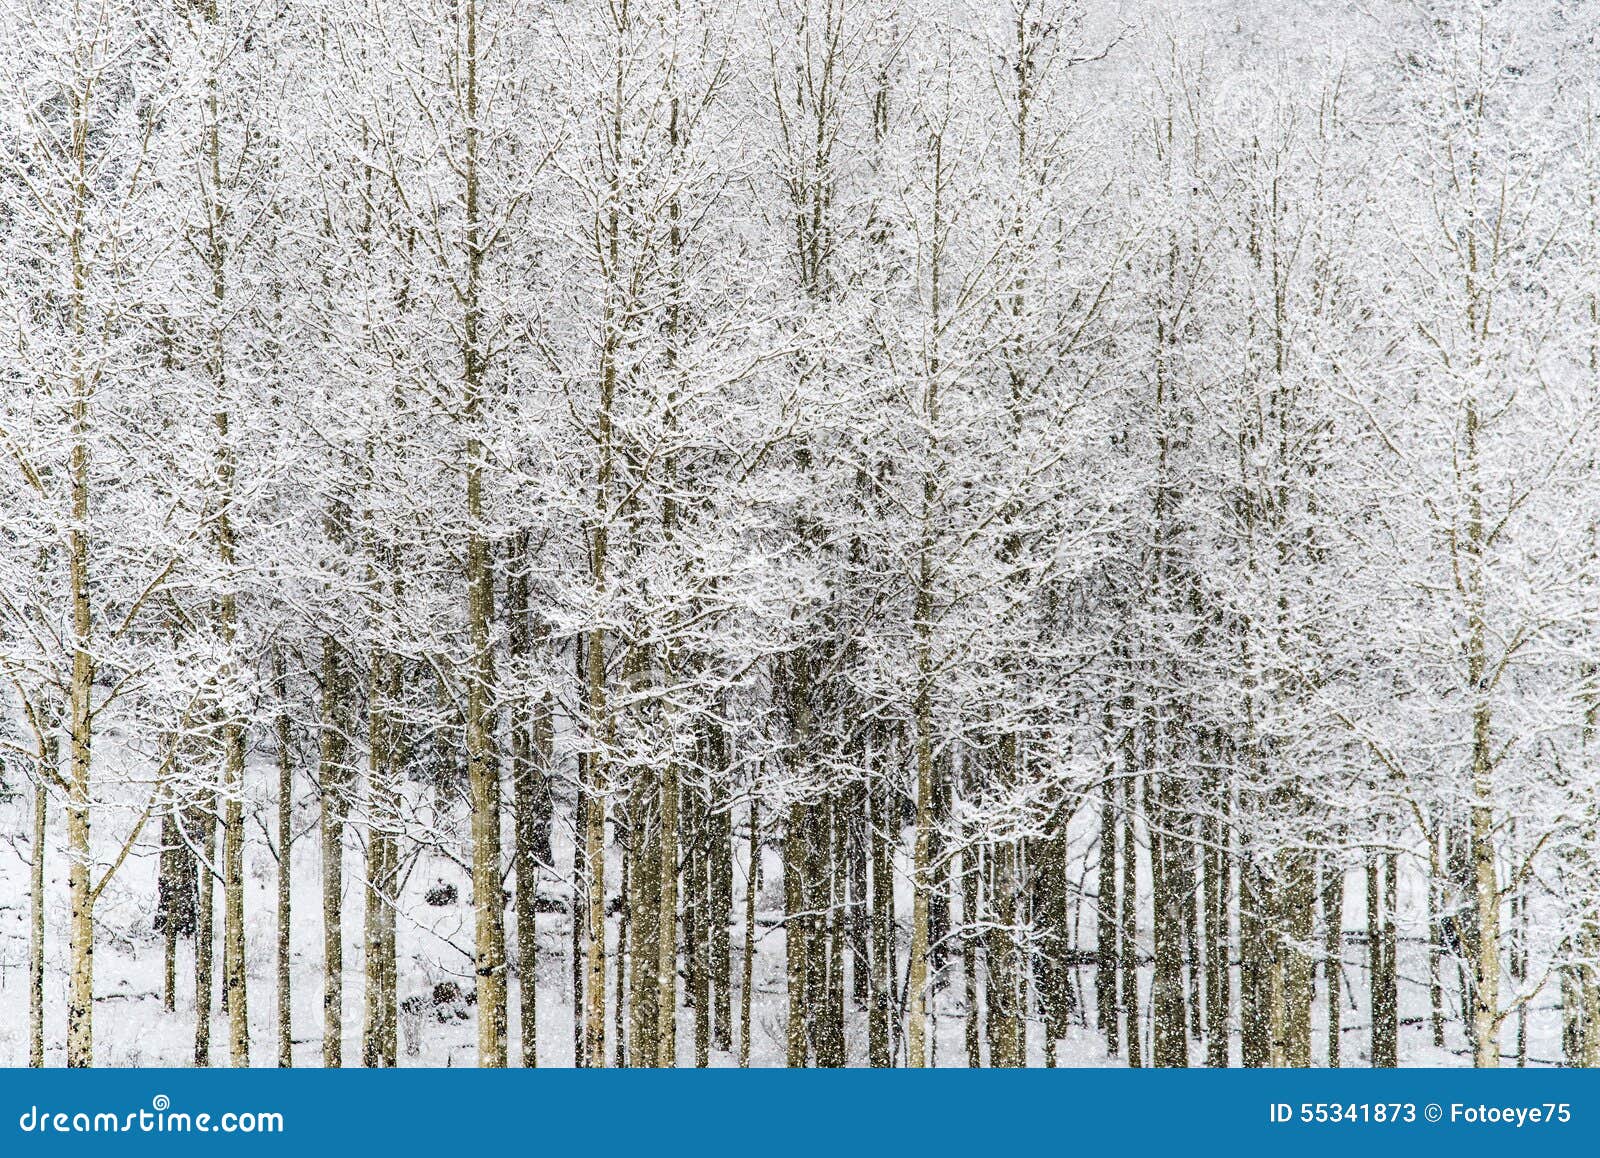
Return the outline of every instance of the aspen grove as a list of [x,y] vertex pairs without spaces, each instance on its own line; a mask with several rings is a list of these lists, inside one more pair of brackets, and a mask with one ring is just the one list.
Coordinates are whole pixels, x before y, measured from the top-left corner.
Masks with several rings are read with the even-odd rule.
[[1555,0],[0,0],[0,970],[0,1062],[14,1065],[1327,1066],[1600,1064],[1600,5]]

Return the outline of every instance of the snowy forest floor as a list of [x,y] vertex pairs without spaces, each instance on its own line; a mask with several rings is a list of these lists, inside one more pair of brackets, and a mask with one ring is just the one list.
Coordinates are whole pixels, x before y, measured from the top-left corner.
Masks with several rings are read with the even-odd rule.
[[[157,826],[151,824],[97,904],[95,1047],[97,1064],[128,1067],[185,1066],[192,1063],[194,1032],[193,938],[179,941],[175,1010],[163,1009],[163,940],[154,923],[158,863]],[[458,859],[427,849],[407,877],[398,924],[400,1065],[445,1067],[475,1065],[475,1009],[472,1003],[470,878]],[[292,878],[291,960],[294,1061],[297,1066],[321,1065],[323,940],[320,858],[315,799],[304,791],[297,802]],[[0,853],[0,1065],[23,1065],[27,1060],[28,844],[32,796],[10,786],[0,805],[0,827],[10,847]],[[1458,1066],[1471,1062],[1457,1010],[1453,958],[1444,958],[1445,1048],[1433,1045],[1425,931],[1418,902],[1421,877],[1403,873],[1399,919],[1400,1064],[1410,1066]],[[539,1064],[569,1067],[574,1055],[573,936],[565,885],[541,881],[537,976]],[[253,1065],[273,1065],[277,1021],[274,978],[277,865],[263,832],[254,830],[247,847],[247,960]],[[751,1065],[782,1066],[785,1058],[786,999],[781,863],[777,850],[767,847],[758,904]],[[46,880],[45,1065],[63,1065],[67,983],[67,866],[60,809],[50,814]],[[1345,893],[1341,1064],[1362,1067],[1369,1059],[1364,897],[1355,873]],[[359,1061],[363,1001],[360,836],[347,834],[344,885],[344,1059]],[[934,999],[934,1065],[966,1065],[964,991],[959,948],[949,954]],[[1081,996],[1069,1036],[1055,1045],[1062,1066],[1124,1066],[1126,1056],[1111,1056],[1093,1022],[1094,968],[1080,965],[1073,990]],[[1526,1065],[1559,1065],[1561,1022],[1553,979],[1526,1007]],[[736,839],[732,984],[739,984],[748,841]],[[899,984],[903,986],[910,902],[908,845],[902,841],[899,868]],[[107,811],[95,843],[102,864],[110,860],[130,827],[129,812]],[[852,1002],[847,1011],[846,1043],[849,1065],[866,1063],[866,1013]],[[1316,1065],[1327,1064],[1327,992],[1319,965],[1313,1042]],[[679,1005],[678,1064],[693,1066],[693,1013]],[[1077,895],[1079,944],[1093,948],[1094,897]],[[1045,1064],[1043,1024],[1031,1018],[1027,1028],[1028,1065]],[[213,1009],[213,1063],[226,1063],[226,1014]],[[513,951],[511,1057],[520,1057],[517,957]],[[556,830],[557,877],[570,879],[571,835]],[[1518,1021],[1513,1015],[1502,1033],[1503,1064],[1516,1065]],[[617,919],[609,921],[608,1025],[612,1020]],[[1141,980],[1142,1026],[1149,1033],[1150,974],[1147,960]],[[737,1025],[733,1051],[711,1050],[710,1066],[737,1065]],[[264,805],[270,770],[253,766],[250,778]],[[1090,856],[1093,836],[1086,824],[1074,843]],[[613,848],[607,890],[614,899],[618,869]],[[1236,1013],[1230,1064],[1240,1064]],[[518,944],[514,916],[508,905],[508,943]],[[1203,1048],[1191,1045],[1191,1064],[1203,1063]],[[615,1058],[615,1039],[608,1040],[608,1062]]]

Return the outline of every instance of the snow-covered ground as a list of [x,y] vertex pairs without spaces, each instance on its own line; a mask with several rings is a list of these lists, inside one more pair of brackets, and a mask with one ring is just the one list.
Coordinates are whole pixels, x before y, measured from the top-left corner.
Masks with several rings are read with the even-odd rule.
[[[193,941],[180,941],[176,1009],[168,1013],[162,1002],[163,941],[154,927],[158,828],[153,825],[101,896],[97,909],[95,1045],[97,1065],[180,1066],[192,1063],[194,1027]],[[397,925],[401,1065],[468,1066],[475,1064],[475,1006],[466,1000],[435,1003],[436,987],[453,985],[470,994],[472,919],[468,876],[450,856],[424,853],[407,878]],[[302,780],[292,861],[292,973],[294,1062],[301,1067],[321,1065],[323,938],[319,837],[314,798]],[[0,799],[0,831],[9,834],[8,848],[0,851],[0,1064],[23,1065],[27,1059],[28,845],[32,793]],[[1403,873],[1399,936],[1401,1065],[1459,1066],[1471,1062],[1458,1016],[1446,1016],[1446,1049],[1433,1046],[1419,875]],[[260,828],[252,827],[247,848],[247,954],[253,1065],[276,1065],[275,926],[276,862]],[[564,887],[551,879],[542,884],[538,968],[539,1062],[564,1067],[573,1059],[572,932]],[[780,862],[776,850],[767,849],[759,907],[752,1017],[752,1065],[783,1065],[787,1001]],[[63,1065],[67,977],[67,886],[61,809],[51,810],[46,880],[46,1065]],[[1366,1065],[1368,1053],[1364,890],[1357,874],[1346,889],[1342,1054],[1345,1065]],[[359,829],[351,824],[345,858],[344,1060],[359,1064],[363,995]],[[957,951],[934,998],[934,1064],[965,1065],[963,988]],[[1084,966],[1077,978],[1090,1007],[1056,1048],[1059,1065],[1121,1066],[1092,1025],[1093,967]],[[1561,1022],[1554,979],[1527,1004],[1528,1064],[1559,1063]],[[732,977],[739,984],[747,841],[737,839]],[[129,810],[106,809],[96,836],[97,855],[107,862],[128,830]],[[853,1003],[847,1010],[847,1054],[852,1065],[866,1062],[866,1017]],[[904,980],[909,865],[901,848],[896,905],[901,917],[899,976]],[[1318,969],[1313,1055],[1319,1065],[1326,1060],[1326,992]],[[679,1064],[693,1065],[693,1014],[679,1008]],[[226,1015],[213,1009],[212,1063],[227,1064]],[[1078,898],[1077,935],[1092,947],[1094,915],[1091,898]],[[1044,1064],[1044,1028],[1036,1019],[1028,1025],[1029,1065]],[[512,1059],[521,1057],[517,979],[510,994]],[[252,765],[250,783],[262,806],[273,770]],[[571,841],[556,827],[557,877],[571,864]],[[430,905],[423,895],[441,882],[455,887],[453,903]],[[1507,1065],[1516,1056],[1516,1016],[1501,1035]],[[1149,968],[1142,981],[1144,1033],[1149,1034]],[[1077,856],[1089,851],[1089,824],[1071,842]],[[713,1050],[710,1065],[736,1065],[738,1054]],[[614,896],[619,866],[613,858],[607,877]],[[508,943],[518,944],[515,922],[508,908]],[[608,1001],[614,1001],[614,961],[608,965]],[[1190,1061],[1201,1064],[1204,1049],[1194,1042]],[[1237,999],[1232,1063],[1238,1064]],[[618,921],[612,917],[610,948],[614,950]],[[1446,1003],[1456,1000],[1447,981]]]

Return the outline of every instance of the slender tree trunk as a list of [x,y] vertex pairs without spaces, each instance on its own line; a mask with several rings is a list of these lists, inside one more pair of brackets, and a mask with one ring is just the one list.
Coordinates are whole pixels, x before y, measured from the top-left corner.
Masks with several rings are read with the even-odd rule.
[[[237,564],[233,506],[237,463],[232,444],[228,378],[224,341],[227,298],[228,225],[220,131],[221,116],[218,75],[213,68],[206,77],[203,151],[205,171],[203,186],[207,219],[205,255],[210,279],[210,324],[205,367],[212,388],[216,509],[210,526],[222,587],[215,608],[217,630],[224,650],[223,681],[235,676],[238,663],[232,653],[238,626],[238,601],[234,572]],[[249,1066],[249,1024],[245,953],[243,852],[245,836],[242,799],[246,740],[243,721],[230,711],[221,721],[221,788],[223,921],[223,1002],[228,1014],[230,1063],[237,1067]],[[208,21],[217,18],[214,8],[203,11]]]
[[676,763],[669,760],[663,769],[661,800],[662,809],[660,845],[657,929],[657,959],[654,973],[657,989],[653,1006],[657,1020],[653,1038],[656,1048],[656,1065],[665,1068],[675,1067],[677,1060],[676,1031],[677,997],[678,881],[680,814],[680,784]]
[[871,926],[871,976],[869,981],[868,1048],[870,1066],[886,1069],[892,1065],[891,1016],[895,967],[892,936],[894,918],[893,869],[894,837],[898,829],[891,788],[881,776],[867,788],[872,810],[870,821],[872,911]]
[[[732,1050],[732,1005],[730,929],[733,903],[733,847],[732,814],[730,808],[719,802],[708,818],[709,933],[707,939],[710,956],[709,981],[711,989],[711,1048],[724,1052]],[[724,738],[719,727],[715,734],[715,765],[719,773],[726,774],[728,765]]]
[[[537,986],[538,970],[537,904],[539,869],[551,860],[550,838],[551,804],[548,774],[551,744],[551,703],[548,691],[536,702],[523,694],[513,700],[510,720],[514,840],[513,867],[515,879],[514,905],[517,928],[519,1015],[522,1061],[525,1068],[537,1067]],[[532,658],[535,635],[530,573],[529,532],[523,529],[514,538],[507,576],[508,643],[514,662],[526,665]]]
[[394,688],[390,671],[398,665],[379,648],[374,646],[371,662],[368,720],[369,746],[368,794],[369,815],[364,903],[364,954],[365,974],[362,1063],[370,1068],[394,1064],[386,1047],[387,1030],[393,1019],[394,996],[388,983],[393,967],[392,925],[388,919],[396,899],[392,896],[394,831],[398,821],[393,782],[396,722],[393,714]]
[[1116,784],[1114,777],[1108,773],[1101,786],[1096,913],[1096,971],[1095,978],[1097,1025],[1105,1037],[1108,1055],[1116,1056],[1121,1049],[1117,984],[1119,971],[1118,946],[1117,826],[1114,799]]
[[1443,910],[1443,892],[1438,875],[1434,867],[1442,854],[1440,827],[1436,820],[1429,831],[1429,869],[1428,884],[1429,948],[1428,952],[1430,1015],[1433,1043],[1436,1049],[1443,1049],[1445,1045],[1442,969],[1446,915]]
[[[87,280],[78,227],[74,228],[68,243],[74,281],[69,305],[74,335],[70,471],[72,523],[68,536],[68,577],[71,609],[71,668],[68,691],[69,768],[66,824],[70,910],[69,923],[70,975],[67,1016],[67,1065],[75,1068],[93,1065],[94,918],[90,874],[91,855],[91,735],[93,723],[92,700],[94,672],[88,541],[90,480],[89,412],[90,386],[84,368],[86,359],[81,347],[85,328]],[[80,217],[88,200],[86,181],[88,134],[87,113],[74,90],[72,114],[75,179],[73,204]]]
[[198,894],[195,961],[195,1037],[194,1062],[197,1067],[208,1067],[211,1063],[210,1050],[215,941],[216,823],[214,794],[208,793],[195,810],[195,820],[202,827],[200,863],[197,870]]
[[[160,866],[160,896],[159,905],[161,928],[163,936],[163,1009],[168,1012],[176,1011],[177,949],[179,938],[179,919],[180,875],[178,867],[182,846],[178,821],[174,807],[169,803],[162,818],[162,850]],[[192,919],[193,909],[192,902],[187,911]],[[192,881],[190,891],[192,901]]]
[[627,852],[627,903],[625,907],[630,961],[627,1003],[629,1014],[628,1040],[630,1064],[637,1067],[657,1066],[659,1058],[659,1007],[661,847],[659,828],[657,776],[652,768],[635,768],[627,802],[629,845]]
[[34,791],[34,810],[30,870],[31,897],[29,961],[29,1067],[40,1068],[44,1066],[44,957],[45,926],[45,868],[48,804],[48,791],[42,773]]
[[1137,863],[1134,822],[1137,793],[1136,777],[1129,765],[1125,769],[1122,838],[1123,881],[1120,900],[1122,917],[1121,936],[1122,983],[1122,1005],[1125,1012],[1125,1039],[1129,1068],[1140,1068],[1142,1064],[1142,1037],[1140,1028]]
[[[1201,946],[1200,903],[1203,887],[1199,850],[1196,841],[1184,838],[1181,862],[1184,955],[1188,978],[1188,1000],[1189,1036],[1198,1042],[1203,1040],[1205,1011],[1203,987],[1204,983],[1204,956]],[[1188,825],[1192,829],[1195,821],[1189,817]]]
[[[924,649],[922,689],[918,694],[916,721],[915,825],[913,839],[913,906],[907,1000],[908,1014],[907,1067],[921,1068],[927,1065],[929,962],[929,909],[932,886],[931,860],[933,789],[931,697],[928,685],[931,678],[931,653]],[[918,606],[918,621],[923,622],[931,612],[931,608]]]
[[[625,1068],[628,1063],[628,1041],[626,1036],[628,977],[630,922],[636,903],[631,895],[635,886],[635,859],[625,844],[621,851],[619,871],[619,890],[617,951],[613,959],[613,991],[616,996],[612,1006],[613,1018],[613,1063],[616,1068]],[[622,807],[617,816],[617,823],[625,829],[628,825],[627,807]]]
[[745,915],[745,935],[742,968],[740,1010],[739,1067],[749,1068],[751,1061],[752,995],[755,963],[757,906],[761,877],[761,848],[759,804],[752,796],[748,817],[749,831],[748,866],[746,874]]
[[[1154,959],[1152,986],[1152,1062],[1157,1067],[1186,1067],[1188,1063],[1186,996],[1183,979],[1183,892],[1191,882],[1184,879],[1181,835],[1177,831],[1179,820],[1172,774],[1167,772],[1153,774],[1149,789],[1155,808],[1151,830],[1151,846]],[[1152,728],[1152,740],[1160,729]]]
[[291,723],[288,708],[288,678],[282,648],[275,648],[273,655],[274,692],[278,702],[275,729],[278,767],[277,806],[277,906],[276,978],[278,1063],[280,1068],[293,1067],[293,1054],[291,966],[291,861],[293,834],[293,756]]
[[807,866],[810,946],[808,956],[807,1002],[815,1065],[834,1069],[844,1065],[843,1002],[843,893],[842,832],[839,822],[840,794],[830,792],[810,832],[811,840]]
[[[1589,963],[1577,972],[1582,1032],[1577,1062],[1586,1069],[1600,1067],[1600,969]],[[1600,928],[1592,920],[1586,924],[1583,935],[1584,955],[1590,962],[1600,956]]]
[[1021,973],[1017,940],[1017,844],[1013,841],[1001,841],[993,848],[991,856],[992,887],[989,899],[990,933],[987,947],[988,979],[987,994],[990,1022],[991,1066],[998,1068],[1019,1068],[1022,1064]]
[[466,431],[466,613],[470,655],[467,677],[465,730],[468,784],[472,822],[472,875],[475,913],[475,957],[479,1066],[504,1069],[508,1061],[504,901],[501,880],[501,813],[499,763],[494,744],[492,716],[496,686],[491,625],[494,615],[494,577],[485,522],[484,478],[487,454],[480,434],[487,367],[481,300],[484,248],[480,202],[478,55],[478,0],[463,0],[459,13],[464,42],[460,81],[464,118],[464,145],[461,168],[464,190],[464,246],[466,265],[462,296],[462,337],[463,425]]
[[912,882],[913,900],[912,933],[908,979],[908,1067],[921,1068],[928,1064],[928,1031],[930,987],[930,938],[942,945],[949,921],[937,922],[933,911],[936,786],[933,749],[934,725],[934,593],[935,509],[937,498],[938,421],[941,360],[938,339],[942,314],[941,284],[944,230],[942,199],[945,181],[941,135],[932,137],[932,250],[929,256],[932,348],[927,356],[919,418],[926,427],[913,622],[917,671],[913,715],[915,734],[915,817]]
[[979,930],[982,917],[980,907],[981,871],[978,849],[970,841],[961,852],[962,921],[964,926],[961,938],[965,1007],[964,1030],[967,1065],[973,1069],[982,1068],[982,1005],[979,972]]
[[804,923],[806,904],[804,885],[804,865],[807,858],[806,843],[807,807],[796,801],[789,808],[783,847],[786,961],[788,1006],[787,1029],[787,1064],[790,1069],[806,1067],[809,1055],[806,1019],[806,984],[808,972],[806,929]]
[[[570,960],[572,987],[574,1066],[581,1069],[587,1066],[585,1030],[586,1003],[584,997],[585,972],[584,941],[587,922],[589,885],[586,872],[586,840],[575,840],[573,851],[573,890],[570,908]],[[585,790],[588,780],[588,753],[580,752],[577,759],[579,777],[574,807],[574,825],[577,833],[586,833],[589,804]],[[580,640],[576,653],[580,682],[583,678],[585,648]]]
[[1325,857],[1322,902],[1325,925],[1324,962],[1328,1019],[1327,1064],[1329,1068],[1339,1068],[1341,1064],[1343,935],[1344,873],[1334,854]]
[[1393,1068],[1397,1065],[1398,1041],[1397,1002],[1392,910],[1395,888],[1392,878],[1385,882],[1394,866],[1393,858],[1375,853],[1367,867],[1367,883],[1369,974],[1371,981],[1371,1065],[1375,1068]]
[[533,769],[533,761],[524,755],[525,764],[514,771],[515,877],[516,886],[515,899],[519,985],[519,1026],[523,1067],[537,1067],[537,1016],[538,966],[537,903],[539,864],[537,849],[540,813],[534,781],[540,774]]
[[1205,850],[1202,858],[1205,864],[1206,954],[1206,1033],[1207,1067],[1227,1068],[1230,1061],[1231,970],[1229,924],[1230,918],[1230,876],[1227,816],[1229,794],[1218,778],[1213,778],[1211,793],[1215,813],[1208,813],[1205,823]]
[[323,1005],[323,1064],[326,1069],[342,1066],[343,1011],[343,838],[347,803],[345,789],[349,740],[346,666],[337,643],[329,635],[322,640],[320,666],[322,690],[321,733],[319,744],[321,883],[324,970]]
[[1248,1069],[1270,1065],[1273,1046],[1270,975],[1273,970],[1270,924],[1269,889],[1259,865],[1245,857],[1240,866],[1239,897],[1241,1044],[1241,1062]]
[[871,918],[869,872],[870,844],[870,767],[865,750],[858,750],[857,757],[862,773],[861,779],[850,787],[850,801],[847,814],[848,912],[851,996],[853,1007],[864,1012],[869,1008],[871,967]]
[[690,996],[693,1007],[693,1035],[695,1068],[706,1068],[709,1064],[711,1030],[710,971],[708,840],[708,801],[698,793],[691,797],[689,830],[690,842],[686,905],[689,940],[685,950],[690,966]]
[[1312,1046],[1312,1012],[1315,960],[1312,950],[1316,901],[1315,863],[1310,853],[1296,849],[1285,860],[1283,900],[1279,908],[1282,923],[1278,938],[1283,971],[1284,1063],[1289,1067],[1304,1068],[1311,1066]]

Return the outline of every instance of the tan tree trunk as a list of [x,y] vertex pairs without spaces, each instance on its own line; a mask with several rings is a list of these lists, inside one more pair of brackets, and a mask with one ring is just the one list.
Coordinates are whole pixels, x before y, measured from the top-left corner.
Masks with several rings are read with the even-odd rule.
[[[788,1068],[805,1068],[809,1057],[809,1041],[806,1023],[806,981],[808,973],[808,940],[804,921],[807,904],[804,882],[804,869],[808,854],[806,828],[808,823],[807,806],[795,801],[789,807],[783,843],[784,918],[787,993],[786,1062]],[[791,665],[791,680],[795,676]]]
[[[1022,1049],[1021,985],[1020,956],[1017,941],[1017,844],[1007,839],[994,845],[990,857],[991,883],[989,902],[991,924],[987,939],[989,1036],[991,1049],[990,1064],[996,1068],[1017,1068],[1023,1064]],[[1013,738],[1008,736],[1005,742],[1008,746]]]
[[981,937],[977,930],[981,927],[980,895],[982,871],[979,849],[970,842],[962,849],[960,875],[962,895],[962,921],[966,927],[961,938],[964,997],[965,1001],[964,1040],[968,1068],[981,1068],[983,1064],[981,1015],[982,1005],[979,971],[979,948]]
[[195,963],[195,1035],[194,1062],[197,1067],[210,1066],[211,1026],[215,952],[216,804],[215,793],[207,792],[194,811],[196,823],[201,827],[201,855],[197,873],[198,894]]
[[346,765],[349,743],[349,721],[346,665],[335,640],[329,635],[322,640],[320,663],[322,689],[319,764],[320,796],[321,890],[324,961],[322,1064],[328,1069],[342,1066],[343,1018],[343,850],[346,809]]
[[275,648],[273,656],[274,688],[278,703],[275,731],[278,765],[277,853],[276,970],[278,1062],[280,1068],[293,1067],[291,946],[291,861],[293,834],[293,760],[291,723],[288,711],[288,682],[284,655],[281,648]]
[[486,367],[480,298],[483,280],[483,226],[480,209],[479,124],[479,37],[477,0],[465,0],[459,9],[464,43],[460,83],[465,135],[461,174],[464,182],[464,245],[466,268],[462,297],[463,424],[466,430],[466,546],[467,620],[470,652],[465,715],[467,770],[472,821],[472,873],[475,915],[475,962],[479,1065],[503,1069],[507,1063],[507,1012],[504,907],[501,879],[501,813],[499,763],[492,736],[495,678],[491,623],[494,611],[494,579],[485,527],[484,482],[486,452],[480,436]]
[[906,1066],[913,1068],[926,1067],[928,1060],[929,903],[932,889],[932,875],[930,862],[932,815],[931,703],[925,691],[919,693],[917,712],[915,815],[913,842],[913,911],[906,1000],[908,1013]]
[[745,913],[745,937],[741,965],[742,969],[740,1007],[739,1067],[744,1068],[750,1067],[751,1053],[752,997],[756,940],[755,934],[758,897],[761,879],[760,805],[752,798],[748,813],[749,835],[748,864],[746,876]]
[[[707,941],[710,958],[709,981],[711,992],[711,1048],[725,1052],[732,1049],[731,921],[733,901],[733,837],[731,808],[719,803],[708,818],[708,884],[709,928]],[[724,738],[719,728],[713,734],[717,745],[714,755],[714,766],[722,775],[728,772]]]
[[710,1035],[710,953],[708,920],[707,802],[699,792],[690,795],[689,820],[686,828],[689,835],[688,870],[686,884],[687,954],[689,965],[688,996],[692,1007],[694,1062],[696,1068],[706,1068],[709,1063]]
[[[538,881],[541,865],[549,862],[550,795],[547,777],[551,754],[551,704],[548,692],[536,703],[521,695],[512,706],[512,755],[515,897],[519,985],[519,1017],[523,1066],[537,1067],[537,984],[538,968],[537,909]],[[523,530],[515,537],[512,563],[507,578],[511,622],[507,638],[514,656],[525,662],[532,656],[535,635],[529,571],[529,533]]]
[[1130,761],[1124,765],[1124,798],[1122,836],[1123,881],[1120,900],[1122,917],[1121,938],[1122,984],[1122,1004],[1125,1016],[1125,1038],[1129,1068],[1141,1068],[1142,1061],[1141,1009],[1139,995],[1139,979],[1137,861],[1134,820],[1138,790]]
[[1325,982],[1328,1017],[1327,1064],[1329,1068],[1339,1068],[1341,1064],[1343,939],[1344,873],[1333,854],[1329,854],[1324,865],[1325,878],[1322,890],[1322,905],[1325,925],[1324,956]]
[[[1183,838],[1178,831],[1180,820],[1175,798],[1176,787],[1169,772],[1153,773],[1150,787],[1152,815],[1151,844],[1154,967],[1152,977],[1152,1062],[1157,1067],[1187,1067],[1188,1063],[1188,1036],[1186,998],[1183,976],[1183,891],[1193,884],[1184,877]],[[1151,728],[1152,761],[1154,765],[1154,741],[1160,726]]]
[[401,689],[399,662],[375,647],[371,663],[369,709],[369,817],[364,919],[366,975],[363,1028],[363,1064],[372,1067],[397,1065],[397,1020],[395,916],[398,865],[397,835],[399,808],[395,778],[398,773],[398,725],[393,710]]
[[1392,907],[1394,899],[1394,881],[1384,882],[1393,863],[1391,858],[1375,853],[1367,866],[1366,875],[1371,1022],[1370,1062],[1373,1068],[1394,1068],[1397,1064],[1398,1040],[1396,978],[1392,938],[1389,931],[1393,929]]
[[1272,930],[1272,889],[1259,865],[1247,857],[1242,857],[1239,871],[1238,914],[1240,946],[1241,1062],[1248,1069],[1271,1065],[1274,1045],[1271,976],[1275,969]]
[[1283,858],[1284,884],[1279,908],[1281,927],[1279,940],[1283,971],[1284,1065],[1305,1069],[1311,1065],[1312,1045],[1313,958],[1312,949],[1315,906],[1315,866],[1313,858],[1305,851],[1296,851]]
[[872,906],[871,923],[871,975],[869,981],[869,1015],[868,1019],[869,1065],[886,1069],[892,1065],[891,1013],[895,970],[893,941],[894,915],[893,872],[894,834],[896,827],[890,788],[880,773],[868,786],[867,794],[871,809],[869,820]]
[[[1462,553],[1467,614],[1467,682],[1474,698],[1472,714],[1469,836],[1476,930],[1473,958],[1473,995],[1474,1065],[1483,1068],[1499,1066],[1498,1032],[1503,1015],[1500,1009],[1500,893],[1496,872],[1494,836],[1493,775],[1495,761],[1491,706],[1487,684],[1489,625],[1487,621],[1486,530],[1479,476],[1479,413],[1474,399],[1466,407],[1464,422],[1464,453],[1462,464],[1468,508]],[[1469,317],[1469,325],[1476,337],[1476,322]]]
[[1205,881],[1206,927],[1206,1029],[1207,1067],[1226,1068],[1230,1065],[1230,1017],[1232,986],[1230,951],[1230,877],[1228,812],[1229,796],[1227,787],[1214,777],[1211,788],[1212,809],[1206,819]]
[[40,1068],[44,1065],[44,956],[45,926],[45,867],[48,803],[48,792],[41,773],[40,782],[35,786],[33,834],[30,869],[31,896],[29,962],[29,1067]]
[[658,958],[653,972],[658,987],[654,1002],[657,1024],[653,1037],[657,1052],[655,1064],[662,1067],[676,1066],[676,992],[678,924],[678,875],[680,812],[680,782],[676,762],[669,760],[662,769],[660,839],[657,868],[658,872],[656,933]]
[[[73,333],[70,474],[72,522],[68,537],[69,592],[72,611],[71,646],[72,660],[68,696],[69,770],[67,802],[67,844],[70,909],[69,925],[70,973],[67,1026],[67,1066],[86,1067],[93,1065],[93,896],[90,883],[91,763],[92,695],[95,671],[92,649],[88,534],[90,481],[89,408],[91,385],[85,372],[85,350],[87,272],[81,246],[81,229],[72,229],[68,243],[73,281],[68,310]],[[77,88],[72,95],[73,209],[79,221],[89,199],[87,184],[88,110]]]
[[1108,774],[1101,787],[1096,914],[1096,1004],[1098,1025],[1105,1037],[1108,1055],[1116,1056],[1121,1050],[1118,993],[1118,888],[1116,852],[1117,830],[1114,803],[1116,786],[1114,778]]

